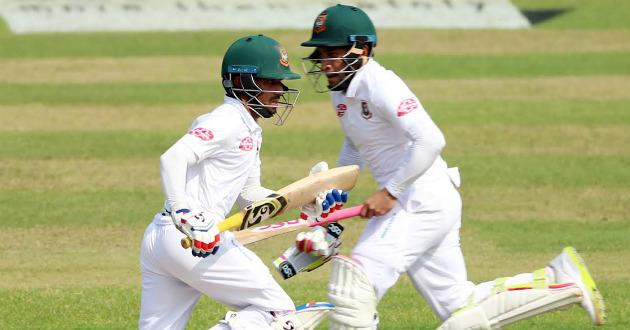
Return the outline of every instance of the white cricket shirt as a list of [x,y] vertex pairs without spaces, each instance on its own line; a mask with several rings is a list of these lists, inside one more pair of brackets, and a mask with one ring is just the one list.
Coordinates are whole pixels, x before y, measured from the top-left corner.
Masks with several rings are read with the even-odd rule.
[[447,164],[439,155],[445,144],[444,136],[427,113],[418,99],[395,73],[386,69],[371,58],[355,75],[346,92],[331,92],[332,105],[337,114],[345,135],[345,140],[339,158],[338,166],[361,163],[369,168],[381,189],[385,188],[398,199],[411,184],[425,180],[431,180],[433,175],[446,172]]
[[196,164],[188,168],[186,182],[186,198],[189,206],[194,210],[203,210],[221,219],[225,217],[231,209],[249,176],[260,177],[260,164],[259,151],[262,144],[262,129],[245,108],[240,101],[230,97],[224,96],[225,103],[218,107],[213,111],[197,118],[191,126],[187,134],[178,141],[189,147],[196,155],[198,159]]

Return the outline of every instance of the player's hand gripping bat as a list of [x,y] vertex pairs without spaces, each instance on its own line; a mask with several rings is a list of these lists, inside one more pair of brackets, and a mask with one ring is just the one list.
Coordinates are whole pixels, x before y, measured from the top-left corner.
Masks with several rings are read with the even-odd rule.
[[[303,205],[314,202],[318,194],[322,191],[329,189],[333,189],[350,190],[354,188],[359,174],[359,167],[355,165],[351,165],[335,168],[310,175],[287,186],[280,189],[264,199],[246,207],[238,213],[231,216],[217,225],[221,232],[231,229],[242,230],[258,224],[263,221],[276,216],[288,210],[295,209]],[[186,237],[181,239],[181,244],[183,248],[189,248],[192,243],[190,238]]]

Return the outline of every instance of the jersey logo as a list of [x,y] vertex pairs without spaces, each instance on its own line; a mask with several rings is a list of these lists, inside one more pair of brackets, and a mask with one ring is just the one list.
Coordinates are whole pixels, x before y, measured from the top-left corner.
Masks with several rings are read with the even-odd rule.
[[214,135],[213,134],[210,130],[200,127],[198,127],[188,132],[188,133],[197,137],[204,141],[208,141],[213,139]]
[[337,107],[337,116],[340,117],[344,116],[345,112],[346,114],[347,106],[344,104],[338,104]]
[[284,47],[281,46],[277,48],[280,54],[280,57],[279,62],[285,67],[289,67],[289,59],[288,54]]
[[323,32],[326,28],[325,21],[326,23],[327,16],[327,12],[325,11],[318,16],[314,24],[314,26],[313,30],[315,33],[319,33]]
[[239,148],[244,151],[251,151],[253,148],[253,139],[250,137],[245,137],[241,142]]
[[361,102],[362,112],[362,117],[367,120],[369,120],[373,115],[370,110],[369,110],[366,102],[364,101]]
[[397,113],[398,117],[401,117],[409,113],[418,108],[418,104],[414,99],[410,98],[402,101],[398,107],[398,111]]

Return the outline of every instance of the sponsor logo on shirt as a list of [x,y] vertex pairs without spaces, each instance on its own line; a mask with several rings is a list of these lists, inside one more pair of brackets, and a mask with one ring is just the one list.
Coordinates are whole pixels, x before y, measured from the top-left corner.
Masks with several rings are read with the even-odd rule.
[[402,101],[398,107],[398,111],[397,113],[398,117],[401,117],[409,113],[418,108],[418,104],[414,99],[410,98]]
[[338,117],[342,117],[345,113],[347,109],[347,106],[344,104],[338,104],[337,107],[337,115]]
[[361,113],[363,118],[367,120],[369,120],[373,115],[369,109],[367,104],[365,101],[361,101],[362,113]]
[[314,26],[313,30],[315,33],[319,33],[323,32],[326,28],[325,21],[326,23],[327,16],[327,12],[325,11],[318,16],[314,24]]
[[209,130],[201,127],[198,127],[188,132],[188,133],[197,137],[204,141],[208,141],[213,139],[214,137],[213,133]]
[[245,137],[241,142],[239,148],[244,151],[251,151],[253,148],[253,139],[250,137]]

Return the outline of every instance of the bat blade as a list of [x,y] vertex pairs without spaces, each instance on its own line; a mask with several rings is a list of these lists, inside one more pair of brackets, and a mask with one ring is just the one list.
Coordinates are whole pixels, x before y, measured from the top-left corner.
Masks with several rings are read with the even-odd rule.
[[[333,189],[350,190],[354,188],[359,175],[360,168],[356,165],[350,165],[330,169],[326,171],[319,172],[308,176],[280,189],[274,194],[261,201],[254,203],[238,213],[234,214],[218,224],[219,229],[221,232],[232,229],[241,230],[255,225],[265,220],[279,215],[288,210],[292,210],[304,205],[314,202],[318,194],[323,191],[329,189]],[[191,238],[186,237],[181,239],[181,244],[183,248],[189,248],[192,244]]]
[[359,175],[359,166],[355,165],[350,165],[330,169],[326,171],[319,172],[304,178],[278,190],[277,193],[285,198],[287,202],[286,210],[296,209],[301,206],[314,202],[318,194],[324,190],[331,189],[350,190],[354,188]]

